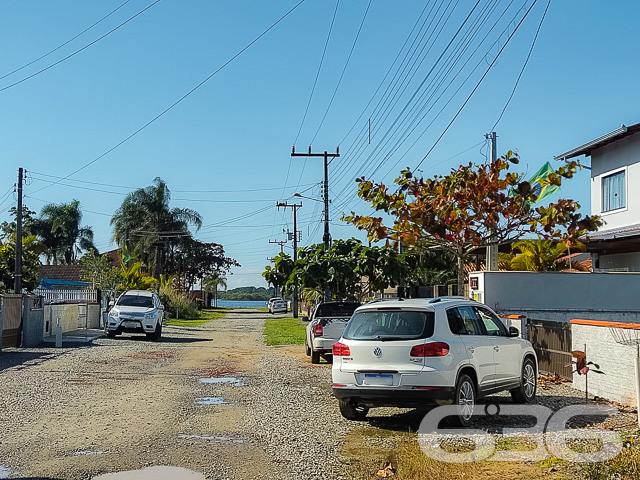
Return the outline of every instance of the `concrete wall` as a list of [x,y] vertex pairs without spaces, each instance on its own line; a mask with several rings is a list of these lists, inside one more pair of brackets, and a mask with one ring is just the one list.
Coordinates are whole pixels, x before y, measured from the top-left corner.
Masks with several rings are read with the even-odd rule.
[[521,314],[535,319],[568,322],[574,318],[629,322],[640,322],[640,304],[633,293],[640,292],[640,273],[579,273],[557,272],[474,272],[469,275],[471,285],[477,282],[477,287],[470,290],[471,296],[486,304],[500,314]]
[[23,311],[22,334],[22,347],[35,347],[42,343],[43,339],[44,321],[44,316],[43,299],[40,297],[24,297],[23,300],[24,304]]
[[[586,343],[586,359],[599,365],[604,374],[588,373],[588,388],[589,394],[595,395],[608,399],[631,405],[636,405],[634,358],[637,354],[636,347],[617,344],[607,326],[600,326],[577,324],[572,322],[571,328],[572,332],[572,350],[585,351]],[[574,373],[573,378],[573,387],[585,392],[585,376]]]
[[3,325],[3,318],[4,310],[3,305],[3,301],[0,297],[0,353],[2,350],[2,343]]
[[[601,215],[606,223],[602,230],[607,230],[640,223],[640,190],[634,187],[640,180],[640,134],[635,134],[593,151],[591,155],[591,215]],[[626,207],[610,212],[602,212],[602,178],[610,174],[625,170],[626,188]]]
[[[79,329],[79,309],[78,304],[72,303],[67,304],[57,304],[45,305],[44,310],[44,320],[43,331],[45,336],[54,335],[55,331],[57,318],[61,319],[63,333]],[[100,328],[100,317],[101,313],[99,304],[87,304],[87,328]],[[84,320],[81,327],[84,328]]]
[[55,333],[57,318],[60,318],[63,332],[72,331],[78,329],[78,304],[55,304],[53,305],[45,305],[44,314],[44,323],[43,328],[46,335],[54,335]]

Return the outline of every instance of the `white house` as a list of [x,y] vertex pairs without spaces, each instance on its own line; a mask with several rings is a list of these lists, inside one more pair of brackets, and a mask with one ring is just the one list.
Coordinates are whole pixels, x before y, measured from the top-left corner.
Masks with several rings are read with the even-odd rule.
[[606,223],[601,230],[586,237],[587,250],[592,254],[594,271],[607,272],[640,272],[640,188],[636,187],[640,184],[640,123],[629,126],[624,126],[569,151],[553,157],[557,160],[565,160],[584,155],[591,157],[591,214],[601,216]]

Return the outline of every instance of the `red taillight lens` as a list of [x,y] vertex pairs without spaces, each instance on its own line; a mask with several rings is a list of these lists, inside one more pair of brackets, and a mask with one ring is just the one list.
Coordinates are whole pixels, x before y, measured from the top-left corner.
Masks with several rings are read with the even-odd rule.
[[346,345],[339,342],[338,342],[334,344],[332,348],[332,352],[333,356],[350,356],[350,351],[349,346]]
[[323,334],[323,327],[321,322],[319,322],[314,326],[313,330],[314,332],[314,336],[322,336]]
[[433,342],[429,343],[413,346],[410,352],[410,356],[415,357],[429,357],[442,356],[447,355],[450,349],[449,345],[443,342]]

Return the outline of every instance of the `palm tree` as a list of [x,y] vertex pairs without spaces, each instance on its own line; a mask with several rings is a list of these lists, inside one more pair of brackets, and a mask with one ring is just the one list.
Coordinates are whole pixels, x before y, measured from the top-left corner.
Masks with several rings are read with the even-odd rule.
[[129,193],[120,207],[114,214],[110,222],[113,228],[113,238],[121,246],[127,245],[133,256],[147,265],[158,279],[164,272],[170,251],[180,245],[181,240],[186,237],[190,237],[189,226],[194,225],[197,231],[202,225],[202,218],[197,211],[186,208],[170,208],[170,191],[162,178],[156,177],[153,185]]
[[202,280],[202,288],[206,291],[214,294],[214,308],[217,308],[217,295],[218,287],[222,287],[226,292],[227,286],[227,279],[222,275],[218,273],[209,276]]
[[46,248],[45,253],[47,263],[60,264],[74,264],[82,252],[86,252],[96,248],[93,243],[93,232],[90,226],[81,227],[82,215],[79,200],[75,200],[66,204],[47,204],[41,210],[39,218],[34,221],[34,228]]
[[[570,268],[568,263],[563,258],[569,247],[563,243],[555,243],[549,240],[537,239],[538,240],[527,239],[516,242],[512,245],[512,250],[511,254],[500,254],[499,267],[507,270],[530,271],[557,271],[566,270]],[[580,250],[584,250],[584,246],[578,242],[575,247]],[[521,253],[516,254],[517,250]]]

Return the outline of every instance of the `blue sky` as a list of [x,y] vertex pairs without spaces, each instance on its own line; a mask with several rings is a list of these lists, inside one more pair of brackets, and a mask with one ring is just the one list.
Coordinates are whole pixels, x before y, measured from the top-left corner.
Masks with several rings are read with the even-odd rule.
[[[285,240],[284,229],[292,230],[292,210],[276,210],[276,201],[294,201],[293,192],[321,198],[322,160],[290,157],[291,148],[335,151],[339,144],[341,156],[330,164],[331,230],[333,238],[365,237],[339,220],[344,212],[368,213],[368,207],[356,198],[356,176],[390,183],[402,167],[420,167],[424,175],[445,174],[462,163],[486,161],[484,135],[491,130],[510,97],[549,2],[528,0],[432,1],[348,0],[192,1],[119,0],[98,2],[50,1],[0,2],[0,170],[0,221],[7,219],[19,165],[29,171],[24,203],[37,212],[46,204],[80,200],[85,224],[93,228],[99,250],[113,249],[109,220],[128,192],[150,185],[156,176],[165,180],[172,192],[172,205],[197,209],[205,220],[196,238],[223,244],[227,254],[242,263],[229,278],[229,286],[266,285],[259,274],[280,248],[268,240]],[[558,154],[626,124],[639,123],[637,84],[640,4],[634,1],[552,0],[530,58],[508,107],[496,126],[499,154],[517,148],[522,160],[518,170],[531,173]],[[322,242],[322,204],[304,199],[298,215],[303,244]],[[556,197],[575,198],[589,214],[589,173],[585,170],[564,186]],[[293,8],[297,7],[261,37],[257,38]]]

